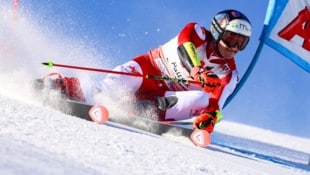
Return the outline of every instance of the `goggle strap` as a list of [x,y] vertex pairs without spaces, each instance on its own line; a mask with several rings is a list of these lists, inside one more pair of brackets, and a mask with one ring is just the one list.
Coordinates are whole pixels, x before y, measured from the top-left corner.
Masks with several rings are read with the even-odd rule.
[[220,25],[215,18],[215,16],[212,21],[213,25],[215,29],[219,34],[219,37],[220,39],[224,31],[220,26]]

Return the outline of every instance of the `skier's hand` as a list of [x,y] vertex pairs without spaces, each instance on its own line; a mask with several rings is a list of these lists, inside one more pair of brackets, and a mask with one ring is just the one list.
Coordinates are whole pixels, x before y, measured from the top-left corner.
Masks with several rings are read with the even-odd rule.
[[204,91],[210,93],[214,92],[217,88],[221,87],[221,81],[218,76],[211,71],[210,70],[206,70],[202,68],[198,67],[195,67],[191,70],[190,75],[194,80],[201,82],[201,86],[203,87]]
[[204,71],[206,72],[202,72],[199,77],[199,81],[201,82],[202,86],[204,89],[204,91],[211,93],[215,91],[215,89],[216,89],[221,86],[221,81],[217,75],[212,72]]
[[215,112],[213,116],[213,113],[203,113],[201,114],[193,120],[193,127],[198,129],[202,129],[205,130],[210,133],[213,132],[213,129],[217,121],[217,118]]

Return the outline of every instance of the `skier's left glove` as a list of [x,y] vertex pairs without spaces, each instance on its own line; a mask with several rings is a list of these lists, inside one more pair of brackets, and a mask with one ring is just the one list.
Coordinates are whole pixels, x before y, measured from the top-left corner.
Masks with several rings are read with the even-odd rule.
[[198,67],[194,67],[191,71],[190,74],[191,77],[195,80],[200,82],[202,87],[203,87],[204,91],[210,93],[214,92],[217,88],[221,86],[221,81],[219,77],[216,74],[209,70],[206,70],[202,68]]
[[213,132],[214,127],[216,123],[220,121],[223,117],[222,113],[218,110],[214,111],[216,112],[205,112],[201,113],[198,117],[193,120],[193,127],[198,129],[202,129],[205,130],[210,133]]

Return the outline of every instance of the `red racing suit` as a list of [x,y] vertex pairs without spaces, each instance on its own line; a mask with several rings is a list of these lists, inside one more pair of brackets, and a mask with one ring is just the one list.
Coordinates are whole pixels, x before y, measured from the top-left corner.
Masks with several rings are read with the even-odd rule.
[[202,67],[212,71],[221,79],[221,87],[215,92],[211,94],[204,92],[202,87],[198,84],[189,84],[179,83],[171,81],[157,80],[138,77],[133,77],[109,74],[104,83],[111,83],[111,80],[117,80],[126,86],[130,92],[134,92],[137,99],[140,100],[151,100],[157,97],[161,97],[176,96],[178,99],[177,103],[172,107],[166,110],[161,117],[167,120],[176,120],[187,119],[200,114],[203,111],[214,111],[222,108],[225,101],[235,88],[238,81],[238,75],[236,69],[234,58],[226,59],[221,57],[216,49],[216,42],[213,40],[210,32],[196,23],[188,23],[178,35],[159,47],[151,50],[147,53],[136,57],[132,60],[122,65],[116,67],[114,70],[123,72],[138,73],[144,76],[149,75],[167,76],[170,77],[184,79],[190,79],[190,70],[186,69],[182,60],[178,57],[177,47],[186,42],[192,42],[196,48],[200,61]]

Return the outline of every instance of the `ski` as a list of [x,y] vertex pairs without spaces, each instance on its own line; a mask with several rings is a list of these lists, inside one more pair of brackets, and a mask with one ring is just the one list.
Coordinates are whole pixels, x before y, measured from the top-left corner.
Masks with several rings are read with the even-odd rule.
[[114,117],[109,117],[108,110],[104,106],[96,105],[92,105],[75,101],[67,100],[61,100],[57,103],[62,105],[51,106],[55,109],[60,111],[66,114],[97,123],[103,124],[107,122],[107,121],[117,123],[138,129],[160,135],[164,134],[168,132],[177,136],[184,136],[190,139],[196,146],[203,147],[207,147],[210,143],[210,135],[206,130],[193,129],[177,126],[174,124],[184,124],[188,126],[189,122],[173,121],[157,121],[150,119],[141,117],[133,116],[126,116],[128,117],[121,116],[117,117],[113,116]]
[[[113,119],[111,121],[124,124],[144,130],[145,127],[136,127],[139,125],[135,125],[135,120],[143,120],[144,124],[148,122],[151,124],[151,127],[147,127],[148,129],[150,128],[154,128],[154,124],[158,125],[159,126],[155,126],[156,132],[158,134],[162,134],[167,132],[171,130],[172,128],[175,132],[176,128],[180,130],[189,130],[186,132],[182,134],[190,138],[191,140],[195,145],[202,147],[207,147],[210,143],[210,139],[211,141],[210,135],[207,131],[203,130],[195,129],[193,130],[188,128],[184,128],[173,125],[174,124],[188,124],[188,122],[184,122],[164,121],[155,121],[150,119],[137,117],[129,117],[124,123],[122,121]],[[91,117],[94,122],[101,123],[105,123],[108,119],[108,110],[103,106],[94,106],[90,109],[89,113],[90,119]],[[133,119],[133,123],[128,124],[128,119],[131,123]],[[145,130],[148,131],[150,130]]]

